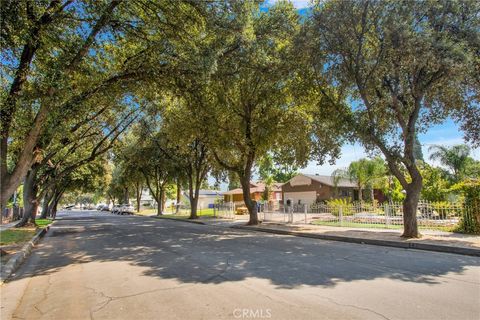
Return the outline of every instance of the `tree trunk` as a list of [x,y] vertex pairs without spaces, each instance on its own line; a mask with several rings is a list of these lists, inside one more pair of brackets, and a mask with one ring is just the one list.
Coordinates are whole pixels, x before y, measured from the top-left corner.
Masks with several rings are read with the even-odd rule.
[[140,212],[140,205],[142,193],[142,188],[140,184],[140,183],[137,182],[136,187],[136,194],[137,206],[136,211],[139,212]]
[[65,189],[61,190],[56,190],[52,201],[49,207],[49,216],[55,219],[57,211],[58,204],[63,194]]
[[27,174],[24,183],[23,195],[24,207],[24,212],[23,216],[21,220],[17,226],[21,227],[25,226],[28,222],[35,224],[36,215],[38,208],[38,204],[37,195],[38,187],[35,180],[36,176],[37,170],[36,168],[32,168]]
[[163,214],[163,202],[164,192],[162,188],[157,194],[159,196],[156,198],[157,204],[157,216],[159,216]]
[[175,214],[178,214],[179,212],[180,205],[181,199],[181,188],[180,179],[177,179],[177,187],[176,204],[176,209]]
[[198,211],[198,197],[195,197],[190,199],[191,207],[189,219],[197,219],[199,218],[197,213]]
[[48,114],[48,110],[46,104],[42,104],[34,120],[34,123],[24,140],[24,145],[17,161],[11,174],[6,173],[6,163],[3,159],[7,154],[7,142],[3,140],[8,139],[8,136],[1,136],[2,140],[0,154],[2,155],[0,158],[1,159],[0,169],[2,177],[0,183],[0,206],[4,207],[8,199],[10,198],[20,185],[23,179],[31,168],[37,154],[35,147],[36,146],[46,118]]
[[248,210],[249,214],[249,221],[246,225],[258,225],[259,223],[257,211],[257,203],[256,201],[251,199],[250,190],[250,177],[248,176],[240,176],[240,181],[242,186],[243,196],[244,202]]
[[54,220],[56,217],[57,211],[59,200],[61,199],[62,193],[60,193],[54,198],[53,203],[50,209],[50,215]]
[[191,210],[189,219],[197,219],[199,218],[197,213],[198,211],[198,203],[200,187],[201,181],[197,181],[196,186],[195,184],[195,189],[194,191],[193,187],[194,186],[190,187],[189,193],[190,198]]
[[54,200],[53,194],[54,196],[54,192],[50,192],[46,191],[44,197],[42,206],[42,210],[40,218],[42,219],[46,219],[49,212],[49,205],[52,200],[53,198]]
[[162,212],[165,212],[166,204],[166,192],[164,191],[162,191]]
[[123,203],[125,204],[129,204],[129,196],[128,187],[126,187],[124,188]]
[[374,193],[374,189],[372,185],[370,192],[371,200],[372,204],[374,204],[375,198]]
[[420,234],[418,231],[417,218],[416,218],[418,202],[419,202],[420,194],[422,186],[422,182],[421,177],[414,177],[411,182],[405,190],[406,192],[406,197],[403,202],[403,213],[404,231],[401,237],[410,238],[419,238]]
[[358,194],[359,200],[361,204],[363,201],[363,192],[362,187],[359,187]]

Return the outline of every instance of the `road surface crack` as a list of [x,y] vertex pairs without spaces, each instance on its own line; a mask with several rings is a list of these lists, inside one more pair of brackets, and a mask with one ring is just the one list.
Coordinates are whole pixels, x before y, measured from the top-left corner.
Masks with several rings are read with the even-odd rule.
[[48,310],[44,312],[44,311],[41,310],[39,306],[46,300],[48,299],[48,292],[51,286],[52,286],[51,276],[50,273],[47,277],[47,283],[48,283],[44,290],[42,292],[42,296],[41,300],[40,300],[33,305],[36,310],[43,316],[44,314],[48,313]]
[[139,296],[141,295],[148,294],[156,292],[172,290],[185,288],[195,285],[193,284],[187,284],[189,285],[184,285],[173,287],[162,288],[145,291],[140,292],[128,295],[120,296],[111,296],[107,295],[103,292],[90,287],[83,287],[92,291],[96,294],[106,299],[106,300],[101,302],[97,304],[97,308],[90,310],[90,318],[94,320],[94,313],[98,312],[105,308],[110,302],[122,299]]
[[316,296],[320,298],[328,301],[336,305],[341,306],[354,308],[360,310],[367,311],[375,314],[387,320],[390,320],[390,318],[389,318],[383,314],[371,309],[364,307],[356,306],[358,305],[346,304],[340,303],[331,298],[314,294]]

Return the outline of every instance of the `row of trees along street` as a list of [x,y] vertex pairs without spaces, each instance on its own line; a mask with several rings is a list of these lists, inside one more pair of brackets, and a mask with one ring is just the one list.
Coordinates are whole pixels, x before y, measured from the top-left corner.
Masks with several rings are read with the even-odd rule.
[[256,1],[212,1],[116,0],[94,1],[56,0],[37,2],[2,1],[1,20],[2,73],[0,166],[2,211],[21,184],[26,215],[21,223],[35,222],[34,212],[43,199],[44,213],[53,213],[64,192],[104,189],[114,197],[134,191],[138,200],[145,184],[157,202],[160,214],[167,194],[187,188],[191,204],[191,218],[195,218],[200,188],[209,174],[222,181],[229,176],[239,180],[249,215],[249,224],[258,224],[257,205],[250,197],[250,183],[254,170],[267,160],[280,168],[300,168],[313,160],[320,164],[338,159],[343,143],[360,142],[370,153],[382,155],[390,173],[405,192],[403,203],[405,237],[419,237],[415,210],[422,192],[425,170],[416,157],[417,135],[449,118],[457,122],[470,146],[480,146],[480,110],[478,102],[480,83],[480,4],[476,1],[315,1],[309,13],[300,15],[289,1],[279,1],[267,10]]

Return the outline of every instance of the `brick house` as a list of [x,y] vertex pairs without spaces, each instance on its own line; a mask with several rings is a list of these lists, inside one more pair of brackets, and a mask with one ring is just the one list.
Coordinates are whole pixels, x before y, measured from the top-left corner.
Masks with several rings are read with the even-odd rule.
[[[227,191],[223,193],[225,202],[232,202],[239,206],[244,204],[243,196],[243,192],[242,188],[238,188]],[[261,201],[263,197],[265,190],[265,184],[261,182],[250,182],[250,186],[251,198],[256,201]],[[282,183],[274,183],[272,186],[270,195],[269,202],[278,203],[282,201],[282,188],[281,190]]]
[[310,205],[314,203],[335,198],[349,198],[353,201],[358,200],[358,189],[355,183],[347,179],[341,179],[338,183],[336,188],[332,177],[320,175],[299,174],[281,186],[283,199],[291,199],[293,204],[305,204]]

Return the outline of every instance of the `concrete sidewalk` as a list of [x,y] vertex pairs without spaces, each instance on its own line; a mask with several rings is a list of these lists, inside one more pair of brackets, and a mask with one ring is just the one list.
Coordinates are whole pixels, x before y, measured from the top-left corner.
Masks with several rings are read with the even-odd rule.
[[202,217],[197,220],[176,219],[166,216],[162,218],[186,222],[228,228],[241,229],[279,234],[346,242],[403,248],[415,249],[475,256],[480,256],[480,236],[470,235],[433,230],[421,230],[422,237],[419,239],[405,239],[401,237],[402,230],[362,228],[339,227],[299,224],[282,224],[271,222],[264,222],[258,226],[247,226],[248,217],[244,216],[236,217],[236,219],[226,219],[207,217]]
[[382,229],[364,229],[341,227],[315,226],[313,225],[289,225],[270,223],[263,223],[258,226],[248,226],[235,224],[231,227],[264,232],[330,240],[357,243],[405,248],[469,255],[476,256],[480,256],[480,236],[476,236],[445,232],[438,231],[422,230],[422,238],[418,239],[405,239],[401,237],[401,231],[397,231]]
[[16,220],[18,221],[15,221],[5,224],[0,225],[0,231],[4,231],[14,227],[14,226],[20,222],[20,220]]

